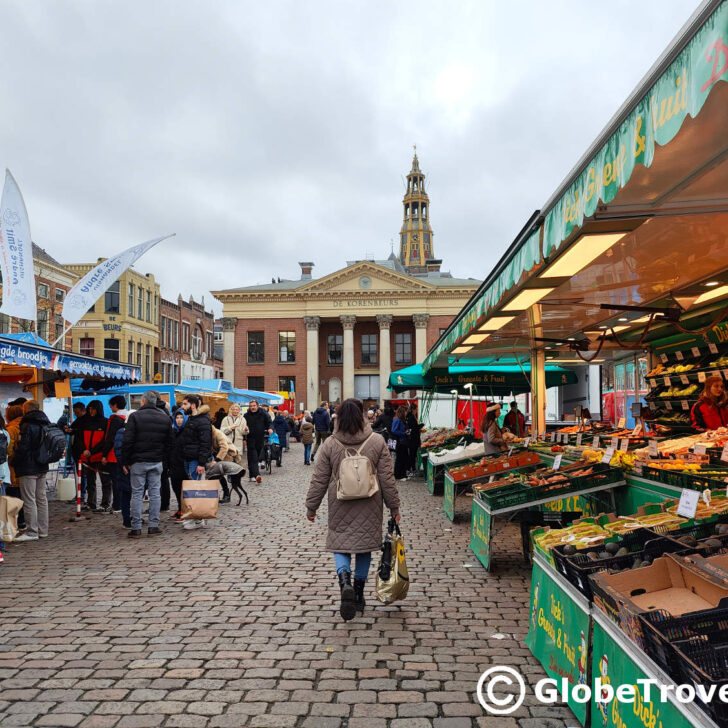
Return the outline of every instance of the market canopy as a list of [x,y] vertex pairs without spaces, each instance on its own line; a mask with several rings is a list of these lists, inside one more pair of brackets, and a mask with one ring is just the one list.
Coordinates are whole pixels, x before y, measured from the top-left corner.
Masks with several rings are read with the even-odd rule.
[[30,370],[38,370],[68,374],[72,377],[81,377],[109,383],[121,383],[138,381],[141,377],[141,367],[55,349],[42,339],[29,332],[19,334],[4,334],[0,336],[0,359],[2,377],[19,377]]
[[[450,392],[455,389],[460,393],[470,393],[464,386],[469,383],[473,383],[473,395],[481,394],[497,396],[530,392],[530,364],[525,364],[521,367],[517,364],[493,366],[461,367],[450,367],[446,369],[431,369],[424,374],[422,364],[416,364],[412,366],[390,373],[389,388],[396,392],[415,389],[439,392]],[[546,368],[546,388],[577,383],[577,376],[572,370],[549,364]]]
[[425,371],[499,352],[512,354],[540,349],[563,350],[574,360],[571,342],[604,335],[602,353],[619,350],[617,335],[633,326],[646,325],[644,313],[604,309],[603,305],[670,307],[675,299],[692,301],[687,308],[705,301],[706,285],[717,286],[709,295],[728,299],[728,248],[724,234],[728,226],[728,138],[725,132],[728,104],[728,2],[709,1],[703,4],[540,211],[535,212],[501,260],[422,363]]

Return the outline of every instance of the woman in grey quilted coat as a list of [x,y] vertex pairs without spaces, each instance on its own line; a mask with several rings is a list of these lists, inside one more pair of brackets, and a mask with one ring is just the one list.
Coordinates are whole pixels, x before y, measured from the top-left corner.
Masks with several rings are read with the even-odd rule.
[[[324,495],[328,493],[328,530],[326,549],[333,552],[341,593],[340,613],[344,620],[351,620],[358,610],[363,613],[365,605],[364,588],[371,561],[371,552],[380,549],[382,540],[383,506],[387,506],[393,518],[399,523],[399,499],[393,471],[391,456],[384,438],[373,432],[371,426],[365,421],[362,401],[352,398],[344,401],[338,409],[334,434],[325,441],[317,456],[306,503],[308,521],[313,522]],[[339,468],[344,457],[356,450],[369,459],[378,478],[379,491],[370,497],[352,500],[338,500],[336,490]],[[351,553],[356,553],[356,561],[353,588],[351,580]]]

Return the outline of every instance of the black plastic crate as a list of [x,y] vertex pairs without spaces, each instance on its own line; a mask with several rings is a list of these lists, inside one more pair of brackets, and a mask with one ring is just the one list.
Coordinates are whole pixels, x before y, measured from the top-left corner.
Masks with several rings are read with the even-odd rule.
[[[680,684],[701,685],[708,689],[715,684],[717,692],[724,686],[728,685],[728,629],[709,637],[703,635],[691,637],[676,644],[678,679]],[[728,727],[728,704],[723,702],[716,696],[710,702],[704,702],[698,693],[694,702],[722,728]]]

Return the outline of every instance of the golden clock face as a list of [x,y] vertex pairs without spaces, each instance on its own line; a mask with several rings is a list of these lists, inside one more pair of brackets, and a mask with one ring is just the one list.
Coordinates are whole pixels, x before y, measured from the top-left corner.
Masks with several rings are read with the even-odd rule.
[[415,232],[412,236],[412,242],[417,243],[419,240],[419,235],[416,233]]

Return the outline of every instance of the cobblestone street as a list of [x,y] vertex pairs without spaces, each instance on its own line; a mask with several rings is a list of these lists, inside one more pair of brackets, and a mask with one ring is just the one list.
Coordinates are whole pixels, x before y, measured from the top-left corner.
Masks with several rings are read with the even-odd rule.
[[161,537],[129,541],[118,517],[98,515],[80,524],[69,523],[70,505],[52,503],[50,538],[9,547],[0,574],[0,726],[81,726],[85,728],[183,727],[398,728],[557,728],[578,725],[567,708],[538,706],[531,693],[513,717],[488,717],[474,696],[479,675],[492,664],[516,665],[531,685],[545,674],[524,644],[529,614],[530,569],[522,563],[519,532],[515,528],[497,542],[495,572],[488,576],[468,548],[470,524],[463,519],[452,525],[442,511],[442,499],[429,496],[421,479],[401,484],[403,530],[412,585],[407,602],[385,608],[373,598],[374,555],[365,616],[344,624],[339,615],[332,557],[324,551],[325,505],[314,525],[307,522],[303,503],[311,470],[303,466],[302,446],[297,444],[261,486],[246,483],[251,505],[221,505],[221,518],[203,531],[184,531],[163,513]]

